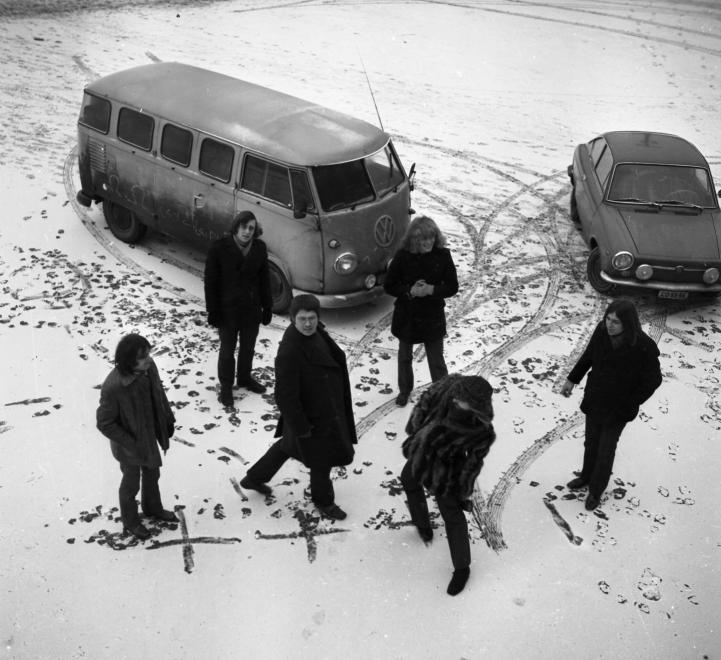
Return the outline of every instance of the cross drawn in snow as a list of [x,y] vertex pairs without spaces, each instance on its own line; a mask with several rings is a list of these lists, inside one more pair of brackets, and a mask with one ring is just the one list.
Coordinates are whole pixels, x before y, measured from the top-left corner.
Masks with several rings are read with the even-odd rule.
[[259,531],[255,531],[255,538],[270,540],[304,538],[306,542],[308,559],[311,564],[315,559],[317,552],[317,544],[316,540],[317,536],[347,532],[351,530],[335,528],[325,529],[318,529],[318,525],[320,518],[300,509],[296,509],[292,515],[299,523],[301,529],[300,532],[293,532],[286,534],[264,534]]
[[203,543],[214,544],[225,544],[240,543],[242,539],[235,537],[226,538],[218,537],[210,537],[204,536],[191,538],[188,534],[187,523],[182,509],[177,508],[175,512],[179,520],[182,538],[165,541],[154,542],[146,548],[152,550],[175,545],[183,545],[183,552],[184,568],[187,573],[192,573],[194,566],[194,551],[193,544]]

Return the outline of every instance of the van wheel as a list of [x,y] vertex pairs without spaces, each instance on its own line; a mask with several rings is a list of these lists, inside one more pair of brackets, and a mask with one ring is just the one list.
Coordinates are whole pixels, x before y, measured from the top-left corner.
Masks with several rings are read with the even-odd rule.
[[269,260],[269,268],[271,293],[273,304],[272,311],[277,314],[284,314],[288,309],[292,299],[292,289],[287,279],[279,267],[274,263]]
[[589,282],[594,289],[600,293],[607,295],[612,295],[616,288],[616,285],[605,281],[601,276],[601,257],[599,247],[594,247],[590,253],[587,262],[587,275]]
[[103,200],[103,213],[110,229],[114,236],[120,240],[127,243],[137,243],[142,239],[147,230],[147,226],[139,221],[135,213],[124,207],[114,202],[107,200]]

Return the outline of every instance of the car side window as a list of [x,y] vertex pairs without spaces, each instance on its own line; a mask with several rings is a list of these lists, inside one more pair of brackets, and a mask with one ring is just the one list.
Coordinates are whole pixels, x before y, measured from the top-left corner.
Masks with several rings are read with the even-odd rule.
[[228,145],[206,137],[201,143],[201,147],[199,161],[199,169],[202,173],[226,183],[230,181],[234,155],[234,149]]
[[613,160],[609,149],[605,149],[601,155],[595,167],[596,174],[600,183],[601,190],[605,189],[607,181],[613,165]]
[[109,101],[85,92],[79,122],[101,132],[107,134],[110,122],[111,105]]
[[287,168],[252,155],[246,155],[241,182],[241,189],[257,194],[288,207],[291,207],[291,192],[289,170]]
[[118,137],[121,141],[126,142],[146,151],[151,150],[154,125],[154,119],[150,116],[128,108],[121,108],[118,119],[117,132]]
[[595,167],[598,162],[598,160],[605,146],[605,140],[601,138],[597,138],[589,144],[589,151],[591,160]]
[[191,153],[193,137],[191,131],[176,126],[171,124],[166,124],[163,129],[162,134],[160,151],[163,158],[186,167],[189,165]]

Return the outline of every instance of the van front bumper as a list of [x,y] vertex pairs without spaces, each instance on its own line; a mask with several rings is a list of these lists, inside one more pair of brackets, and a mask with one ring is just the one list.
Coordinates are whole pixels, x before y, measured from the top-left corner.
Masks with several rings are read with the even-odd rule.
[[319,294],[312,291],[306,291],[293,288],[293,295],[310,294],[315,296],[319,301],[322,308],[332,309],[358,306],[372,301],[384,295],[385,291],[382,285],[376,285],[370,289],[342,294]]

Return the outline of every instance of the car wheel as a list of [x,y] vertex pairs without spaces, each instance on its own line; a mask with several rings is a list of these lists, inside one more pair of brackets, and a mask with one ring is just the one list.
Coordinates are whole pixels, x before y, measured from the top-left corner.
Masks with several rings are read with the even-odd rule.
[[578,211],[577,203],[575,193],[575,186],[571,188],[570,199],[570,216],[572,221],[577,224],[580,223],[580,217]]
[[287,279],[279,267],[274,262],[269,262],[269,268],[271,291],[273,305],[272,309],[274,313],[279,314],[285,313],[289,308],[292,298],[292,289]]
[[610,295],[616,289],[616,285],[605,281],[601,276],[601,257],[599,247],[594,247],[590,253],[587,262],[587,275],[589,282],[594,289],[600,293]]
[[124,207],[114,202],[107,200],[103,200],[103,213],[110,229],[114,236],[120,240],[127,243],[137,243],[142,239],[147,230],[147,226],[139,221],[135,213]]

